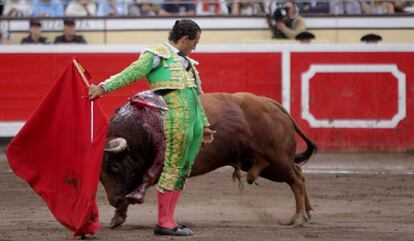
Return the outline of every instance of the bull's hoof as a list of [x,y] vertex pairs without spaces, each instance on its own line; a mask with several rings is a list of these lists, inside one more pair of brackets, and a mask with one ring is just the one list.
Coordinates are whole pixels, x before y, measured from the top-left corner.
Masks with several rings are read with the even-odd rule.
[[126,199],[129,204],[142,204],[144,201],[144,194],[143,194],[139,192],[131,192],[130,194],[126,195]]
[[126,221],[126,217],[123,217],[115,214],[113,218],[112,217],[111,222],[109,226],[107,226],[111,229],[113,229],[120,226]]
[[279,221],[279,224],[283,226],[289,226],[300,227],[304,225],[305,223],[309,222],[310,218],[307,217],[303,215],[295,215],[295,216],[291,218],[287,221]]
[[307,212],[308,223],[309,222],[311,222],[312,216],[310,212]]
[[257,177],[254,177],[248,174],[246,177],[246,182],[250,185],[251,185],[256,182]]

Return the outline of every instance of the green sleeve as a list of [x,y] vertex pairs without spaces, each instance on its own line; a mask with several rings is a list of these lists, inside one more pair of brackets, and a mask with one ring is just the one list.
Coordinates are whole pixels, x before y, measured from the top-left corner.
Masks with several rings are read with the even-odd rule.
[[[203,124],[204,129],[205,128],[210,126],[210,124],[204,110],[204,108],[201,108],[201,112]],[[201,97],[200,99],[200,104],[201,102]]]
[[206,115],[204,109],[202,109],[203,126],[205,128],[210,126],[210,124]]
[[99,85],[104,88],[106,93],[110,92],[139,80],[149,74],[152,69],[153,65],[154,58],[154,54],[149,52],[145,52],[140,55],[139,59],[135,61],[129,66],[119,73],[111,77]]

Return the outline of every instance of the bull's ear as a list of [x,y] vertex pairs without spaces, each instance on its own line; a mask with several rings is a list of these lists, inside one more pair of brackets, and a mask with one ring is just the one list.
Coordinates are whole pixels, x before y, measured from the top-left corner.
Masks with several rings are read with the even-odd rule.
[[106,152],[115,153],[119,153],[123,151],[127,148],[127,143],[126,139],[119,137],[108,141],[104,150]]

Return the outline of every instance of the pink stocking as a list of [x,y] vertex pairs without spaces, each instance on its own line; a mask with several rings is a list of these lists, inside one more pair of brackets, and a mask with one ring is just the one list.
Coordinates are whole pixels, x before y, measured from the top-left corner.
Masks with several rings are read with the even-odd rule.
[[161,227],[168,228],[174,228],[175,226],[170,220],[170,207],[173,195],[174,192],[166,190],[164,192],[160,192],[160,191],[157,192],[158,206],[158,223]]
[[175,226],[176,228],[177,224],[175,220],[175,216],[174,215],[176,206],[181,193],[181,192],[182,191],[177,189],[173,191],[172,197],[170,201],[169,208],[170,220],[171,224]]

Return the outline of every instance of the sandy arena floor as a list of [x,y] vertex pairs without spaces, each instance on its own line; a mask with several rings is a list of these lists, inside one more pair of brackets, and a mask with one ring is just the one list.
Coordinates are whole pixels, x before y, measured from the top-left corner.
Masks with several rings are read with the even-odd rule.
[[[203,176],[191,179],[177,209],[177,219],[192,228],[195,234],[192,238],[156,237],[151,233],[157,217],[155,194],[154,189],[150,190],[144,204],[130,207],[128,219],[122,227],[112,230],[105,228],[109,223],[114,210],[107,202],[102,187],[99,188],[97,201],[100,209],[100,219],[104,227],[94,235],[94,240],[182,240],[229,241],[290,240],[294,241],[311,240],[332,241],[395,240],[407,241],[414,240],[414,154],[410,153],[399,154],[379,153],[345,153],[340,154],[317,154],[305,167],[305,174],[310,199],[314,209],[312,221],[303,227],[285,227],[278,224],[279,220],[284,220],[294,213],[294,197],[286,183],[275,183],[262,179],[258,179],[258,185],[249,186],[245,184],[243,189],[239,189],[237,184],[231,181],[232,169],[224,168]],[[72,234],[55,220],[41,199],[33,192],[29,186],[11,172],[5,158],[3,145],[0,151],[0,241],[72,240]]]

